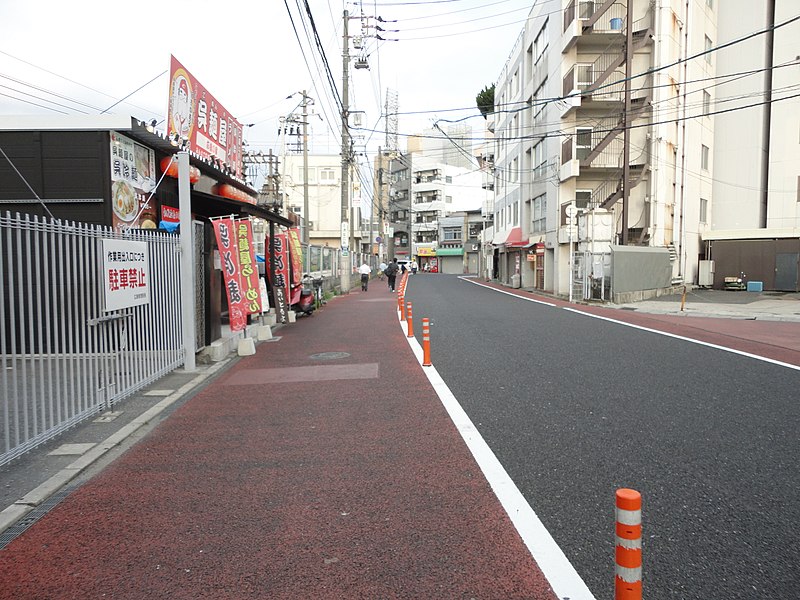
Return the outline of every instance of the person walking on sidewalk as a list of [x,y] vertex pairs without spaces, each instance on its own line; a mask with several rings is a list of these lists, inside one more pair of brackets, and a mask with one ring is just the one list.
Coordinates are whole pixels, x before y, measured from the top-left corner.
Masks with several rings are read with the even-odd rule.
[[387,264],[383,261],[382,260],[378,268],[378,274],[381,281],[383,281],[385,275],[385,271],[387,267]]
[[368,287],[369,277],[371,273],[371,267],[364,261],[358,270],[361,276],[361,291],[367,291]]
[[395,258],[386,268],[385,273],[387,277],[389,290],[393,292],[395,291],[396,276],[398,271],[398,266]]

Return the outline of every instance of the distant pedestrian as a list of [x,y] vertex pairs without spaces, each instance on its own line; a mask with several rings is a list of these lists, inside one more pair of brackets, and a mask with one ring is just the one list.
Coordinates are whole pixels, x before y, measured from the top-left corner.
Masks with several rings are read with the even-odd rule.
[[361,276],[361,291],[368,291],[368,285],[369,279],[371,272],[371,267],[365,262],[357,269]]
[[379,277],[381,281],[384,279],[385,273],[384,273],[387,267],[387,264],[383,261],[382,260],[378,268],[379,270]]
[[395,292],[396,277],[398,270],[398,266],[395,258],[391,263],[387,266],[384,272],[387,275],[389,291]]
[[412,275],[416,274],[418,269],[418,265],[416,261],[412,260],[410,264],[411,273]]
[[407,270],[406,264],[405,262],[401,264],[400,267],[401,274],[405,274]]

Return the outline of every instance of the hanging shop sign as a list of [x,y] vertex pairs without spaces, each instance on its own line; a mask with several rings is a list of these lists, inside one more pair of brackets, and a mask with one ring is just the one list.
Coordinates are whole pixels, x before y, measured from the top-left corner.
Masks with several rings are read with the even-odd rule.
[[148,202],[151,191],[155,188],[156,176],[154,151],[112,130],[110,136],[112,222],[114,229],[120,231],[135,228],[155,229],[157,225],[156,220],[156,211],[152,207],[153,201]]
[[243,179],[242,150],[242,126],[185,68],[175,57],[171,55],[170,74],[170,86],[168,107],[167,128],[168,137],[178,134],[182,138],[189,141],[189,149],[203,158],[217,160],[231,169],[237,178]]
[[220,255],[229,308],[229,320],[231,331],[240,331],[246,327],[246,307],[242,284],[238,253],[238,246],[234,230],[234,221],[231,217],[212,220],[218,248]]
[[105,312],[113,311],[150,303],[150,291],[149,252],[146,242],[111,239],[102,239]]

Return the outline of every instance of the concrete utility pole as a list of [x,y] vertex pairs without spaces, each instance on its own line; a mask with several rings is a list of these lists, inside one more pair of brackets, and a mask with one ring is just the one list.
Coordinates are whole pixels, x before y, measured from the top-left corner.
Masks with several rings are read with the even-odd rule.
[[378,246],[378,258],[377,262],[381,263],[382,254],[381,249],[385,241],[384,239],[385,235],[382,225],[383,223],[383,190],[384,186],[383,151],[379,146],[378,151],[379,160],[378,177],[377,203],[378,219],[376,225],[377,232],[375,237],[381,237],[381,241]]
[[351,271],[348,244],[349,178],[349,158],[350,150],[348,124],[349,98],[348,94],[349,64],[349,37],[348,33],[349,13],[345,10],[343,16],[343,78],[342,101],[341,128],[342,132],[341,147],[342,164],[341,169],[341,218],[342,222],[341,241],[340,264],[341,289],[342,293],[349,293],[351,285]]
[[628,217],[630,197],[630,170],[631,120],[630,115],[631,103],[632,51],[633,31],[633,0],[628,0],[627,4],[626,21],[625,66],[624,101],[624,121],[623,174],[622,221],[622,234],[621,241],[622,245],[627,245],[629,236],[628,227]]
[[191,372],[196,370],[195,349],[196,345],[195,316],[194,305],[196,294],[194,279],[194,264],[193,227],[191,215],[191,193],[189,177],[190,167],[190,159],[188,151],[182,149],[177,153],[178,161],[178,189],[180,232],[181,300],[181,323],[184,347],[184,371]]
[[303,185],[304,203],[303,214],[305,222],[303,241],[304,244],[308,245],[310,240],[309,223],[309,193],[308,170],[308,113],[307,109],[309,97],[308,97],[305,89],[302,92],[303,124],[302,122],[303,132]]

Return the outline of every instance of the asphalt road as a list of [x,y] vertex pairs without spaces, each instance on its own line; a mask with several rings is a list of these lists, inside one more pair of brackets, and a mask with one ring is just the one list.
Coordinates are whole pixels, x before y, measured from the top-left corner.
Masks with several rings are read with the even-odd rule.
[[504,467],[597,598],[613,597],[614,491],[621,486],[635,488],[643,494],[643,578],[646,597],[686,599],[800,598],[800,553],[795,529],[800,520],[797,473],[800,372],[780,366],[504,295],[452,276],[422,274],[411,279],[406,296],[413,304],[415,324],[425,317],[431,318],[432,361]]

